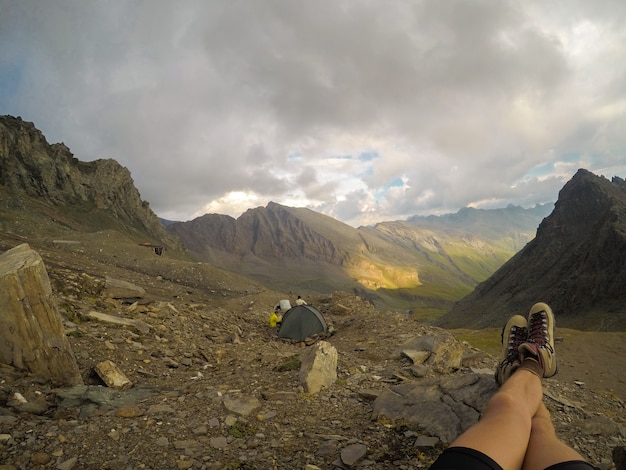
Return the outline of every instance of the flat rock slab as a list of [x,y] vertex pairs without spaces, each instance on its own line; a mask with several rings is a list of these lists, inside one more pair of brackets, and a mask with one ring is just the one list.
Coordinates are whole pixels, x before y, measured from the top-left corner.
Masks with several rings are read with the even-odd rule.
[[238,414],[242,416],[246,416],[256,409],[260,407],[260,403],[258,399],[254,397],[247,397],[233,398],[228,396],[224,398],[223,402],[226,409],[234,413]]
[[149,324],[140,320],[130,318],[126,318],[103,313],[95,311],[91,311],[85,315],[86,317],[106,323],[114,324],[133,327],[141,333],[145,334],[149,332],[151,328]]
[[134,299],[143,298],[145,295],[145,289],[132,283],[125,281],[109,277],[106,276],[104,294],[106,297],[118,299]]
[[101,386],[95,386],[82,385],[73,387],[53,390],[56,397],[57,406],[59,409],[72,408],[79,408],[81,417],[89,416],[100,409],[118,409],[131,406],[143,399],[149,396],[159,393],[158,389],[145,387],[135,387],[125,391],[117,390]]
[[439,438],[443,443],[450,443],[461,433],[478,421],[481,413],[489,399],[497,389],[493,376],[470,373],[437,379],[425,380],[419,382],[399,384],[383,391],[374,402],[373,406],[372,419],[384,418],[413,424],[423,432]]

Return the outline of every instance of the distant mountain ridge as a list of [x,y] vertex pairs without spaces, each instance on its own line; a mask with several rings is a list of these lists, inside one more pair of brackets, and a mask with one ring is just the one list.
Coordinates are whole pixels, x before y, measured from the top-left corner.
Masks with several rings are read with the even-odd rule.
[[[453,302],[471,291],[478,282],[485,279],[531,239],[539,222],[551,210],[548,205],[528,210],[512,206],[495,212],[472,209],[465,209],[444,219],[428,218],[424,227],[408,221],[386,222],[356,229],[329,217],[304,208],[290,208],[272,202],[265,207],[250,209],[237,219],[220,214],[208,214],[191,221],[169,224],[166,229],[180,238],[192,256],[221,268],[238,272],[281,289],[314,292],[338,290],[352,290],[382,305],[430,311],[437,315],[447,310]],[[482,227],[483,236],[464,230],[460,218]]]
[[611,181],[581,168],[561,190],[553,213],[540,224],[536,238],[467,296],[438,321],[439,326],[448,327],[478,328],[502,324],[513,313],[524,313],[535,301],[544,301],[551,305],[557,316],[558,324],[574,328],[606,330],[626,330],[626,181],[615,176]]

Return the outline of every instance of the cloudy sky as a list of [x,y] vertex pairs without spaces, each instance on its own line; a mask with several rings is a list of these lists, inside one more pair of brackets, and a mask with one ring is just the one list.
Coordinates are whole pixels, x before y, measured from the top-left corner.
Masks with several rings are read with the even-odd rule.
[[206,213],[239,214],[272,201],[295,207],[308,207],[355,226],[421,214],[443,214],[467,206],[487,208],[554,202],[560,189],[580,167],[608,177],[626,177],[626,5],[623,0],[510,0],[178,0],[0,0],[0,111],[35,123],[51,143],[63,141],[80,161],[113,158],[129,169],[142,197],[160,217],[186,221]]

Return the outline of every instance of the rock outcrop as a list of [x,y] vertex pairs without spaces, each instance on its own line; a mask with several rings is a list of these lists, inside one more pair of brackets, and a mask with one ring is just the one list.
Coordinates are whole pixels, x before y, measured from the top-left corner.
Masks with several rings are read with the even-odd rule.
[[61,319],[53,296],[47,272],[40,256],[25,243],[0,255],[0,361],[20,369],[29,371],[57,385],[71,386],[82,384],[82,379],[73,353],[65,334]]
[[383,417],[394,421],[408,423],[420,429],[428,435],[435,436],[445,443],[450,443],[462,432],[478,421],[481,413],[490,397],[497,389],[492,375],[468,374],[444,378],[427,380],[417,383],[409,383],[392,386],[382,392],[375,400],[373,406],[373,418],[379,419]]
[[7,193],[3,200],[4,210],[31,211],[40,211],[44,217],[53,219],[58,225],[86,231],[113,228],[156,241],[170,247],[180,247],[179,242],[167,233],[147,202],[142,200],[129,171],[113,159],[100,159],[89,162],[77,160],[64,143],[49,144],[43,134],[33,124],[11,116],[0,116],[0,194]]

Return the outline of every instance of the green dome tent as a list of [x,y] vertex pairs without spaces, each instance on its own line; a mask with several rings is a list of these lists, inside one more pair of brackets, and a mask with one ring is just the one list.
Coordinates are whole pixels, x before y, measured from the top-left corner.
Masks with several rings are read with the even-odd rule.
[[278,336],[280,338],[285,338],[297,341],[303,341],[307,338],[316,334],[325,333],[328,331],[328,327],[321,313],[315,307],[308,305],[294,306],[284,314]]

